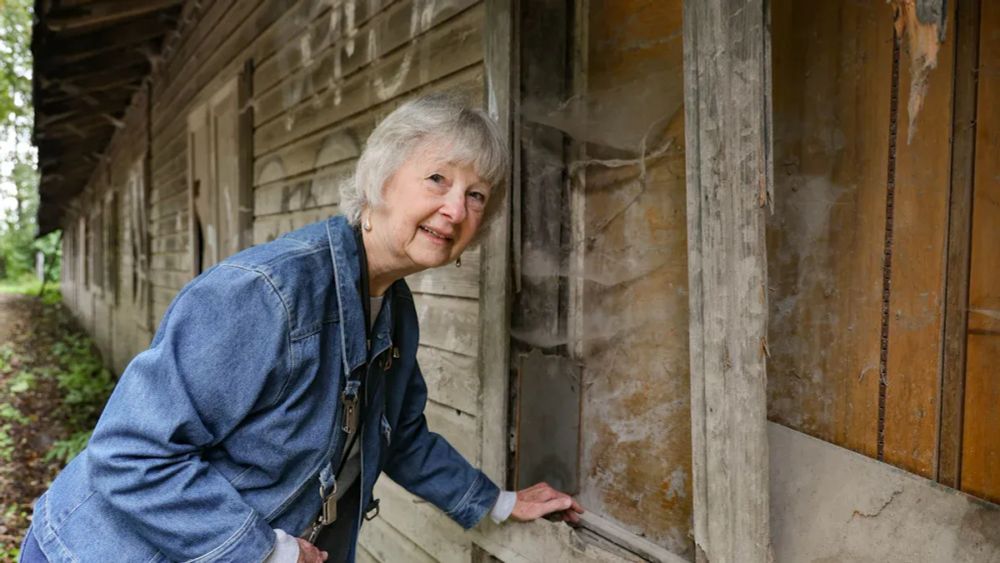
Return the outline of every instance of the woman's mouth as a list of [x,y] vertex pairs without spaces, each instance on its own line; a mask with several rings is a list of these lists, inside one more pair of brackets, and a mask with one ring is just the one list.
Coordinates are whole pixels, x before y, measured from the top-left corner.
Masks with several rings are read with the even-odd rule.
[[450,235],[444,234],[428,227],[421,225],[420,224],[419,229],[425,233],[433,240],[440,243],[444,243],[451,242],[452,238]]

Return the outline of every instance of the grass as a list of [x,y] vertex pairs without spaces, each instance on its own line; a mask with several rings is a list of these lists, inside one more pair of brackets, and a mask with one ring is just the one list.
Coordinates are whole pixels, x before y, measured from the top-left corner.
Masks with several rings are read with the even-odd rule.
[[0,293],[16,294],[38,296],[41,294],[42,301],[47,305],[53,305],[61,302],[61,297],[58,282],[51,282],[47,283],[43,294],[41,283],[42,282],[32,275],[15,280],[5,279],[0,279]]

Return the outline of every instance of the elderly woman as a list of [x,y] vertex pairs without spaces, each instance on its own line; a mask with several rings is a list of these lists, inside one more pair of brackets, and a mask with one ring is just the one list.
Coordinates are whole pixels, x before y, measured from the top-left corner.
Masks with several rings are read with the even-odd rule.
[[38,501],[22,553],[22,561],[294,561],[353,560],[358,532],[364,519],[379,511],[371,491],[381,471],[468,529],[489,513],[493,519],[526,521],[548,515],[573,522],[582,508],[566,495],[543,484],[518,492],[503,493],[480,471],[471,466],[444,438],[428,430],[423,412],[428,392],[415,357],[419,338],[413,299],[403,277],[429,268],[461,263],[461,255],[500,206],[509,161],[496,126],[483,112],[465,108],[452,97],[437,95],[404,104],[374,130],[341,199],[344,213],[235,255],[188,283],[169,307],[149,348],[134,359],[122,375],[86,450],[71,462]]

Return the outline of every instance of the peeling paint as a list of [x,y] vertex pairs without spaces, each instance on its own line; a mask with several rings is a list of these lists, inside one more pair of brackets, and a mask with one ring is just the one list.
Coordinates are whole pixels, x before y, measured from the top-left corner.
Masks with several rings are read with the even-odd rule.
[[906,39],[911,60],[910,67],[910,92],[907,107],[909,125],[907,143],[911,143],[917,129],[916,122],[927,93],[929,73],[937,66],[938,52],[944,40],[947,22],[943,8],[944,0],[892,0],[896,10],[895,27],[897,37]]

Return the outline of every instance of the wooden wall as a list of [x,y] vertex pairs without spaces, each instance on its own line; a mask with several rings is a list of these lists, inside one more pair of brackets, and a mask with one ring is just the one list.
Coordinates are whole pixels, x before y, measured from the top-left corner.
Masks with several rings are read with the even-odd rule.
[[996,103],[1000,96],[1000,6],[995,2],[983,1],[982,6],[979,52],[979,84],[976,122],[975,165],[972,208],[971,273],[968,302],[967,353],[964,424],[960,488],[1000,503],[1000,110]]
[[[142,290],[132,281],[137,265],[132,251],[134,218],[128,212],[132,203],[128,183],[136,168],[143,169],[147,157],[148,135],[146,126],[148,114],[148,91],[144,87],[137,92],[122,121],[123,125],[100,160],[85,191],[78,197],[64,221],[65,256],[62,274],[62,293],[67,304],[94,339],[110,368],[119,374],[135,354],[147,346],[153,336],[148,314],[148,290]],[[93,252],[96,244],[102,245],[103,264],[94,264],[84,251]],[[91,217],[100,212],[103,232],[95,234]],[[104,268],[103,284],[95,284],[94,268]]]
[[[833,2],[811,5],[781,0],[772,6],[775,150],[775,211],[767,226],[771,307],[769,379],[769,414],[772,420],[994,501],[999,499],[1000,421],[996,411],[995,363],[989,312],[996,309],[995,255],[998,222],[990,213],[996,155],[995,114],[986,100],[996,97],[990,73],[996,33],[995,8],[974,1],[949,3],[944,32],[911,18],[902,4]],[[975,127],[974,215],[961,203],[970,144],[960,142]],[[959,446],[961,479],[948,477],[948,456]],[[948,421],[963,418],[949,397],[964,397],[964,433]],[[946,329],[945,320],[961,318],[968,307],[968,329]],[[967,299],[945,297],[968,286]],[[978,88],[972,70],[979,63]],[[971,277],[967,269],[971,243]]]

